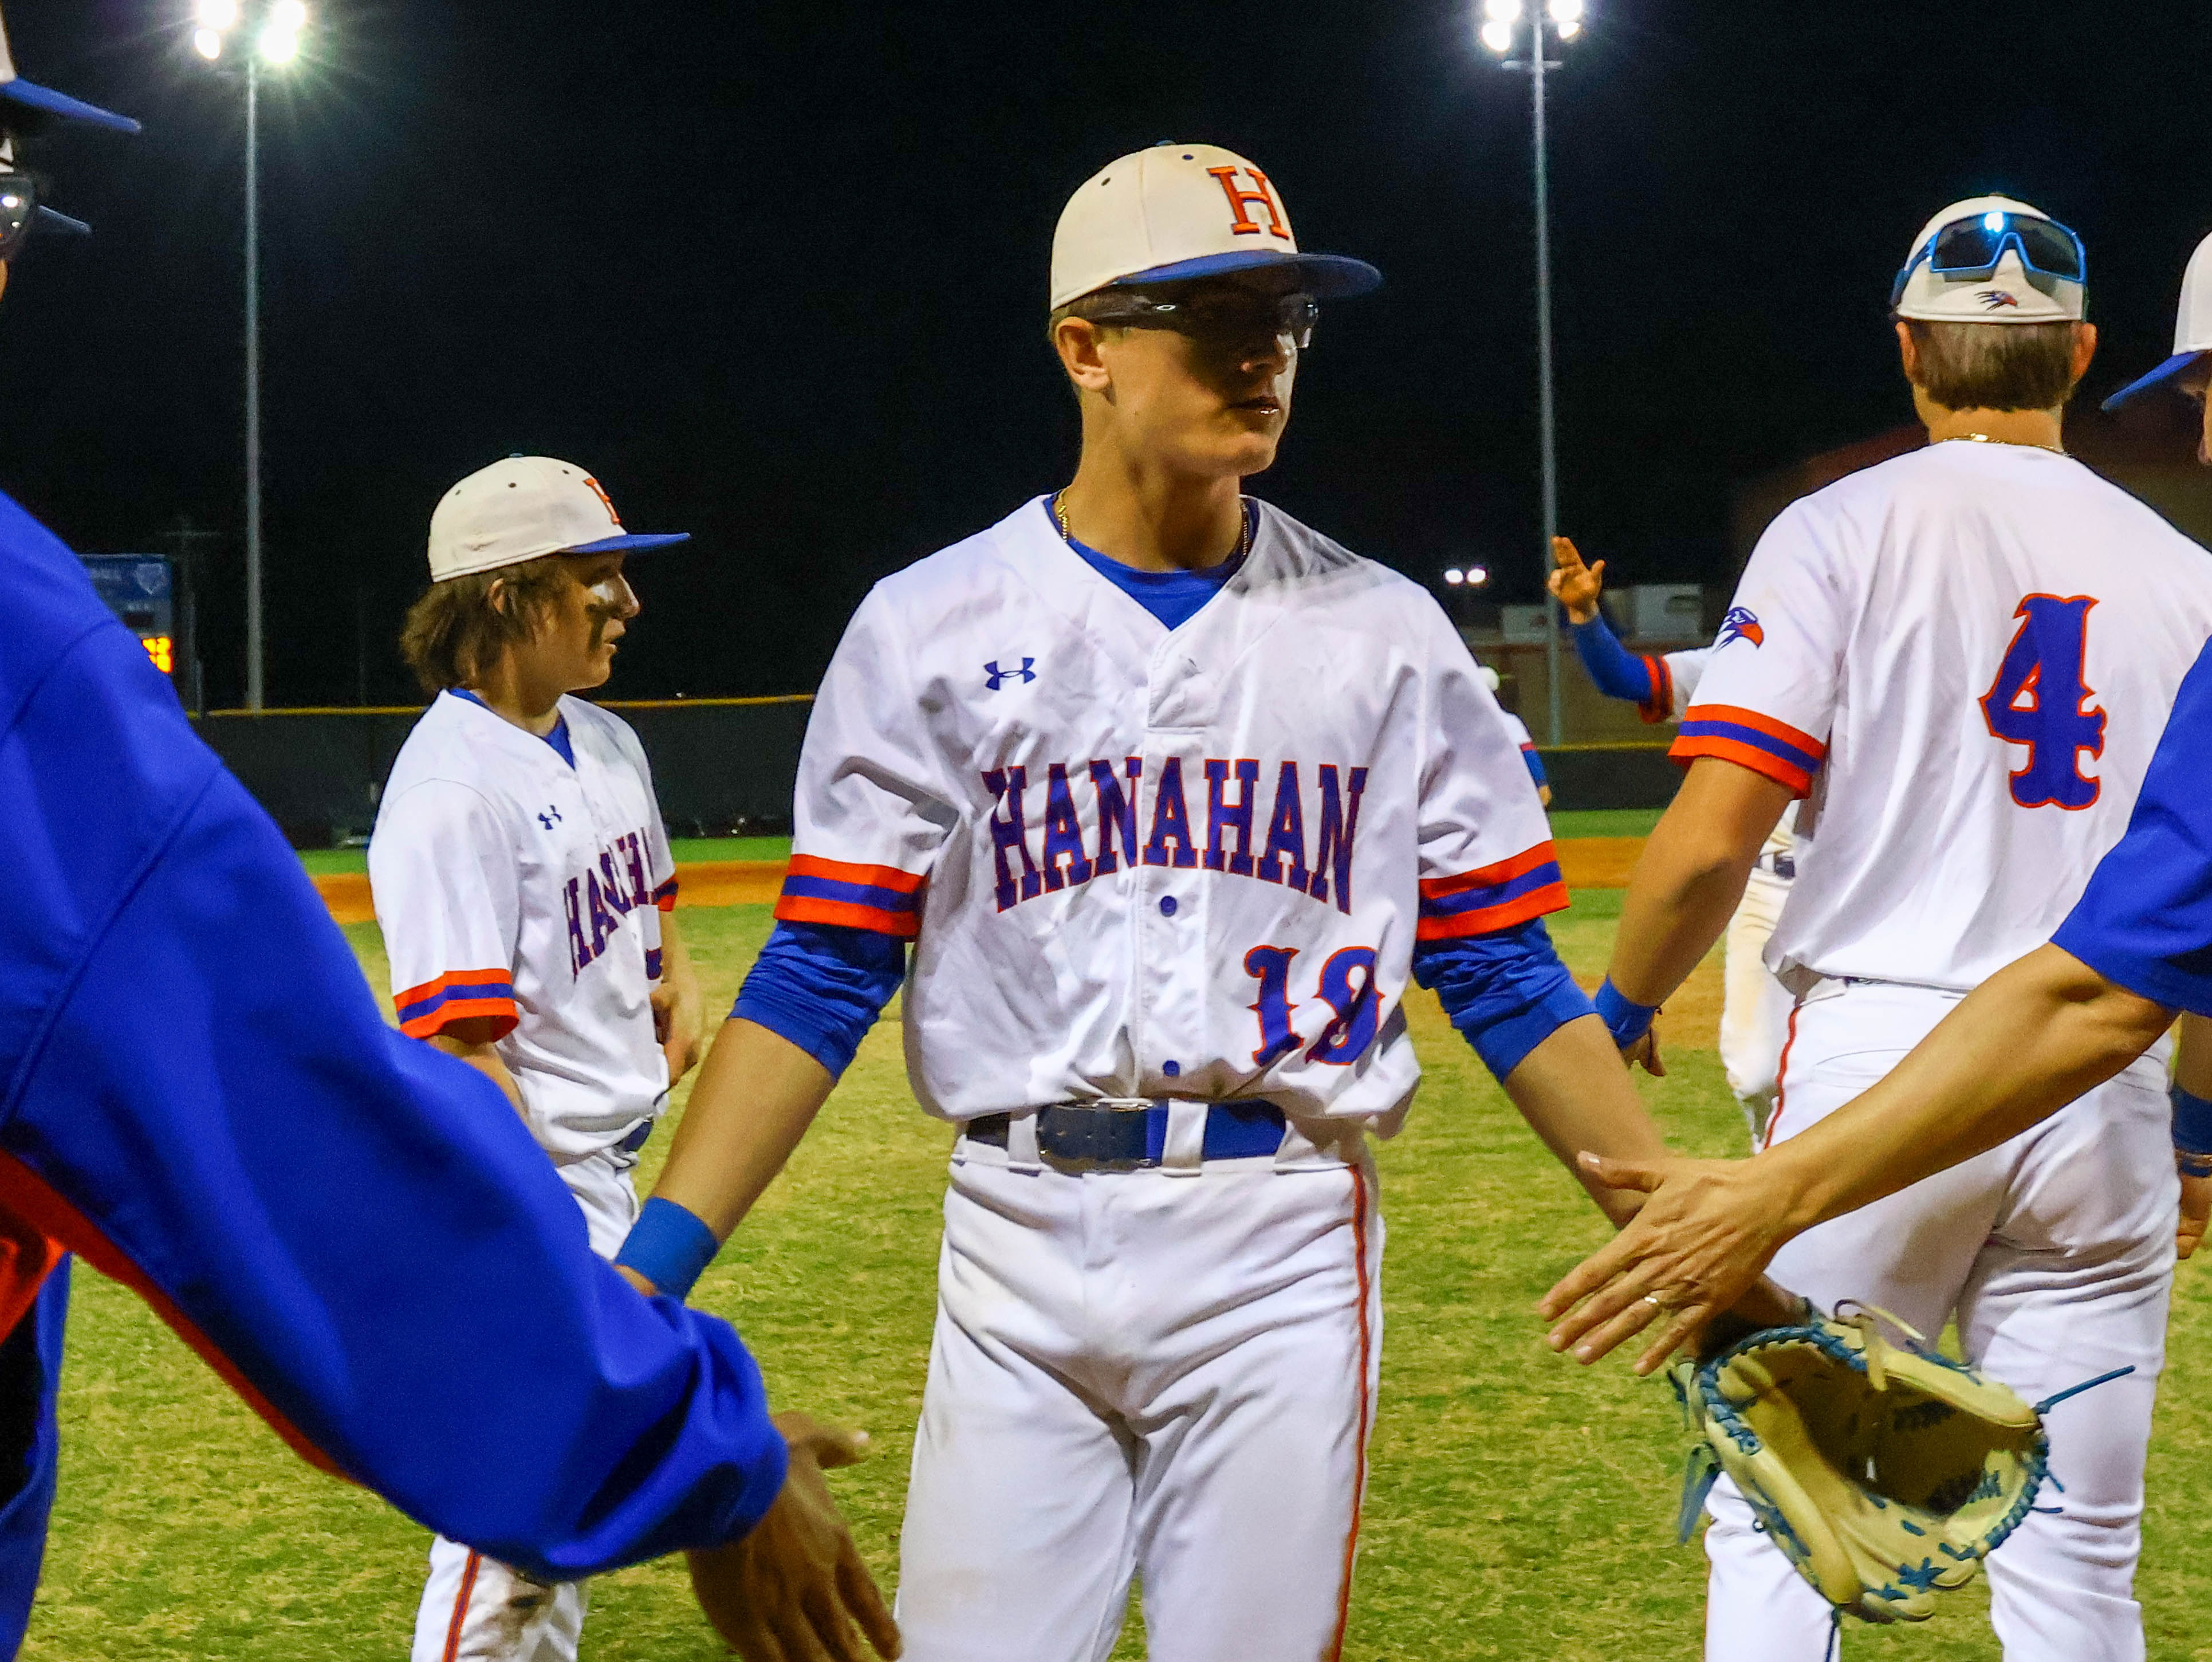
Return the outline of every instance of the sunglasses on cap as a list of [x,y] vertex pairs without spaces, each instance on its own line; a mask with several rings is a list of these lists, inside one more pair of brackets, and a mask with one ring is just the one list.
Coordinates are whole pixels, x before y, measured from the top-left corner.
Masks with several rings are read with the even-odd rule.
[[1110,290],[1097,305],[1085,307],[1079,314],[1094,322],[1120,326],[1168,329],[1197,338],[1218,341],[1245,341],[1287,336],[1301,351],[1309,347],[1320,308],[1313,296],[1304,292],[1275,295],[1233,286],[1213,286],[1170,295],[1152,295],[1140,290]]
[[1984,278],[1992,276],[2008,249],[2017,253],[2026,270],[2052,278],[2081,283],[2086,281],[2086,255],[2081,239],[2070,228],[2048,219],[1994,210],[1953,222],[1939,228],[1899,274],[1893,289],[1892,306],[1898,304],[1913,272],[1924,262],[1937,277],[1950,278]]

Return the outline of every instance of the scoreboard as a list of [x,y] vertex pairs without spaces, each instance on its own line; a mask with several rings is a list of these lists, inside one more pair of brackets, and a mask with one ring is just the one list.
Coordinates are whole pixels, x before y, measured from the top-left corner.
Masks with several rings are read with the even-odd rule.
[[175,679],[187,655],[179,652],[173,563],[169,557],[155,555],[81,556],[81,561],[101,600],[141,641],[155,667]]

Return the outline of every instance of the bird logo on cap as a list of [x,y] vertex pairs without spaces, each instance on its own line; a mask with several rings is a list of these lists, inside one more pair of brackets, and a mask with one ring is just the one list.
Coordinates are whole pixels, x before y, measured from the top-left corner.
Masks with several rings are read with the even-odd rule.
[[2008,308],[2018,308],[2020,302],[2016,295],[2010,291],[1995,289],[1979,290],[1976,297],[1985,311],[1992,312]]

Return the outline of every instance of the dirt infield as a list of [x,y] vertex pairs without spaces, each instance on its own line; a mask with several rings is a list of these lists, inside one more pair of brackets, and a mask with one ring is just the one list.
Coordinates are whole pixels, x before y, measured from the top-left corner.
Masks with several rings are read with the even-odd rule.
[[[773,902],[779,893],[787,867],[781,861],[726,861],[679,864],[679,905],[714,907]],[[1557,844],[1562,871],[1569,888],[1616,889],[1625,887],[1645,839],[1635,837],[1566,838]],[[367,874],[345,873],[317,876],[313,880],[336,921],[344,924],[372,922],[375,916]]]

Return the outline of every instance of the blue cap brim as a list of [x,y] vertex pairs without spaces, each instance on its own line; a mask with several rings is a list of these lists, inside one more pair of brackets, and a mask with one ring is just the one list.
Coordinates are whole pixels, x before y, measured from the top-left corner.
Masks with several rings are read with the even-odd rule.
[[641,551],[689,541],[692,533],[625,533],[588,544],[576,545],[561,551],[572,554],[593,554],[619,551],[632,552]]
[[1173,282],[1279,266],[1297,266],[1306,290],[1317,300],[1341,299],[1370,292],[1381,285],[1383,277],[1376,267],[1353,258],[1321,253],[1292,253],[1267,249],[1249,249],[1204,257],[1152,268],[1117,280],[1109,288],[1146,283]]
[[83,122],[135,135],[142,131],[139,122],[26,81],[18,79],[0,84],[0,99],[59,119]]
[[2124,387],[2104,401],[2101,409],[2107,413],[2134,401],[2149,392],[2166,386],[2186,369],[2195,365],[2208,354],[2203,351],[2189,351],[2176,354],[2144,375]]

